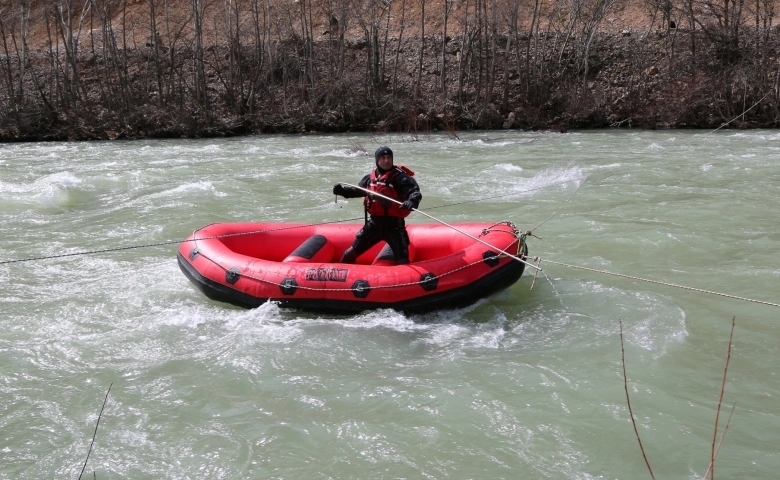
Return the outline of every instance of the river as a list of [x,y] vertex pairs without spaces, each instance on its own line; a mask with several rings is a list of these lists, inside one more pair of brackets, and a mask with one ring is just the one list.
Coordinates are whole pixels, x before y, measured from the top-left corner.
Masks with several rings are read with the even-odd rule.
[[[0,144],[0,451],[0,478],[78,478],[95,435],[84,476],[100,478],[284,479],[487,478],[615,479],[651,478],[629,415],[626,388],[646,458],[656,478],[703,478],[708,468],[714,439],[720,445],[714,469],[717,478],[775,478],[780,467],[780,308],[748,300],[780,304],[780,131],[640,131],[624,129],[563,134],[505,131],[420,135],[385,134],[262,136],[222,139]],[[414,170],[424,196],[420,208],[444,222],[508,220],[537,236],[529,240],[530,255],[539,257],[544,272],[534,279],[530,268],[517,284],[468,308],[408,316],[388,309],[341,316],[282,309],[272,303],[249,311],[208,300],[189,283],[176,264],[176,243],[204,224],[235,221],[321,222],[363,217],[359,200],[335,200],[330,188],[337,182],[356,183],[373,165],[373,150],[384,143],[394,148],[396,161]],[[715,427],[733,317],[735,325],[717,433]],[[429,223],[431,219],[411,216],[409,222]]]

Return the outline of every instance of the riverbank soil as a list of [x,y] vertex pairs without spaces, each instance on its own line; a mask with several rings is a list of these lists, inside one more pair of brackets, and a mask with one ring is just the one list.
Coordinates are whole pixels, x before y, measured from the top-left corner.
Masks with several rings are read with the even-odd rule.
[[222,136],[264,132],[426,131],[480,129],[671,128],[743,128],[776,127],[780,118],[778,42],[773,5],[756,3],[736,12],[732,3],[701,5],[695,2],[590,0],[578,3],[507,0],[431,1],[305,0],[274,1],[250,0],[95,0],[90,2],[11,0],[0,3],[0,141]]

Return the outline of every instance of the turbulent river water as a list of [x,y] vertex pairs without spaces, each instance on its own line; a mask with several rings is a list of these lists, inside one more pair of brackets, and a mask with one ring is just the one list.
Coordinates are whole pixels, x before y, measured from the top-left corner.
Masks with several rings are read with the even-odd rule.
[[[780,307],[664,285],[672,284],[780,304],[780,131],[707,132],[614,130],[565,134],[493,131],[443,135],[343,135],[259,136],[223,139],[0,145],[0,478],[77,478],[81,472],[95,478],[341,478],[606,479],[650,478],[629,414],[626,387],[646,458],[656,478],[703,478],[716,440],[715,476],[722,478],[775,478],[780,467]],[[408,316],[388,309],[341,317],[283,309],[271,303],[249,311],[210,301],[188,283],[176,264],[176,243],[204,224],[234,221],[320,222],[363,218],[359,200],[333,200],[333,183],[358,181],[373,165],[373,150],[384,143],[395,150],[395,161],[413,168],[424,195],[421,209],[444,221],[512,221],[522,230],[535,229],[528,246],[545,271],[534,280],[529,268],[517,284],[468,308]],[[715,427],[733,317],[736,321],[717,433]],[[10,261],[95,251],[90,254],[14,262]],[[430,223],[430,218],[411,216],[409,222]],[[604,271],[660,282],[654,283],[609,274]],[[624,384],[621,321],[627,378]]]

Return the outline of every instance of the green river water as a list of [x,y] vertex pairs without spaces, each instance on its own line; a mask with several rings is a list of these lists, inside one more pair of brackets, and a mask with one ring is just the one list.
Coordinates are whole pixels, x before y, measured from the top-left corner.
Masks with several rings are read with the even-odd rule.
[[[716,478],[773,479],[780,468],[780,307],[667,286],[664,282],[777,304],[780,297],[780,131],[703,132],[614,130],[576,133],[462,132],[457,140],[446,135],[341,135],[263,136],[224,139],[0,144],[0,478],[77,478],[82,470],[107,389],[112,384],[84,475],[100,479],[388,479],[650,479],[630,418],[624,384],[620,331],[622,322],[628,390],[640,438],[655,479],[697,479],[707,472],[733,317],[736,321],[717,441],[730,421],[715,463]],[[544,275],[526,274],[516,285],[468,308],[408,316],[387,309],[343,317],[282,309],[271,303],[250,311],[210,301],[188,283],[176,264],[176,243],[201,226],[215,222],[250,221],[316,222],[363,217],[359,200],[333,200],[333,183],[356,183],[373,165],[373,150],[384,143],[394,149],[396,162],[413,168],[424,195],[420,208],[444,221],[510,221],[540,237],[529,239],[530,256],[540,256]],[[114,251],[23,262],[9,261],[97,250]],[[579,266],[662,282],[653,283],[566,266]],[[431,222],[413,215],[408,222]]]

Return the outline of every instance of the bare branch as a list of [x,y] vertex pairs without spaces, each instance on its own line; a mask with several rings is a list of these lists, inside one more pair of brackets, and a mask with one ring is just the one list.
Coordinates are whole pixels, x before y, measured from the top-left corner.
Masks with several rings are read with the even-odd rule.
[[620,336],[622,357],[622,361],[624,382],[624,386],[626,394],[627,404],[632,423],[639,446],[650,475],[653,480],[655,480],[655,478],[648,460],[644,450],[635,420],[630,401],[627,379],[625,359],[625,353],[623,336],[622,321],[620,321]]

